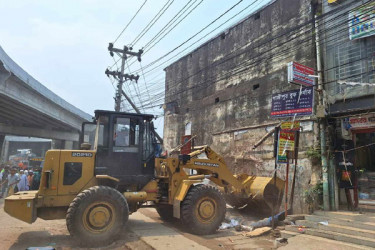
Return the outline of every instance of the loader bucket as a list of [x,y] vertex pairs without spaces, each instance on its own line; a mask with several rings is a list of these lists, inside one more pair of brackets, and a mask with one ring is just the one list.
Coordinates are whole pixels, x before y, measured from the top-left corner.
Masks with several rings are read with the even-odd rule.
[[19,192],[12,195],[6,198],[5,199],[4,208],[5,212],[9,214],[11,216],[23,221],[31,224],[32,223],[36,220],[37,216],[36,202],[38,191],[27,191],[23,192]]
[[254,176],[250,176],[245,174],[242,174],[235,177],[242,182],[243,189],[246,193],[228,192],[225,194],[225,198],[228,204],[236,208],[240,208],[245,206],[251,210],[252,210],[266,214],[270,214],[274,206],[276,213],[281,205],[284,187],[284,181],[279,178],[265,177]]
[[278,178],[275,179],[271,177],[255,177],[250,185],[250,192],[253,196],[248,200],[248,204],[255,207],[268,214],[271,212],[273,207],[274,207],[276,213],[278,212],[281,205],[284,188],[284,182],[282,179]]

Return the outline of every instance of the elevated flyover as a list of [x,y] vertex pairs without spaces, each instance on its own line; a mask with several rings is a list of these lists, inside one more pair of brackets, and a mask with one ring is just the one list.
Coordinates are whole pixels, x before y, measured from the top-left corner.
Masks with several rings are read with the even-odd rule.
[[79,138],[79,133],[83,121],[92,121],[92,116],[86,113],[67,102],[44,86],[25,71],[10,58],[0,46],[0,144],[0,148],[4,134],[54,139],[69,142],[77,142]]

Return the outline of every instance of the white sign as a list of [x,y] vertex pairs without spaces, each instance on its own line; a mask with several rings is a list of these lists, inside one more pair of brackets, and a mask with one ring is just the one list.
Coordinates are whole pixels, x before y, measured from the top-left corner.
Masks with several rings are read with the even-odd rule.
[[314,75],[315,71],[314,69],[298,63],[296,62],[289,62],[288,65],[288,81],[291,82],[307,86],[313,86],[315,85],[315,81],[314,77],[311,76]]

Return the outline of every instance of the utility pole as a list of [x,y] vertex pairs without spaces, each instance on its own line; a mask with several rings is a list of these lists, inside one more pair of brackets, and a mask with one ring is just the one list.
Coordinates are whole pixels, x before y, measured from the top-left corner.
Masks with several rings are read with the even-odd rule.
[[[125,65],[128,55],[136,56],[139,62],[141,61],[141,56],[144,50],[140,50],[137,52],[131,52],[132,48],[129,48],[125,45],[123,50],[113,47],[113,43],[109,43],[108,50],[110,51],[110,55],[113,57],[115,52],[120,56],[122,60],[121,67],[121,72],[117,71],[111,71],[106,69],[105,73],[109,78],[109,74],[110,75],[117,79],[118,83],[115,98],[115,111],[120,112],[120,107],[122,100],[122,96],[126,97],[125,98],[136,112],[136,113],[140,114],[140,111],[128,96],[123,90],[122,88],[124,80],[135,80],[137,84],[140,75],[134,75],[124,74]],[[155,135],[159,141],[159,142],[163,144],[163,140],[159,134],[155,130]]]
[[[326,212],[330,209],[329,196],[328,173],[327,149],[326,144],[326,119],[324,113],[319,119],[320,140],[321,154],[322,173],[323,189],[323,208]],[[319,35],[318,25],[317,20],[317,16],[315,16],[315,28],[316,50],[317,64],[318,78],[318,82],[319,104],[318,109],[320,108],[325,112],[324,97],[323,78],[321,60],[320,42]]]
[[141,61],[141,55],[144,51],[140,49],[138,52],[131,52],[132,48],[130,46],[130,48],[126,46],[125,45],[123,49],[113,48],[113,43],[109,43],[108,49],[112,58],[114,55],[114,53],[116,53],[120,56],[122,60],[121,67],[121,71],[111,71],[107,69],[105,73],[109,78],[109,74],[116,78],[118,79],[117,90],[116,89],[115,102],[115,111],[119,112],[122,100],[122,96],[123,92],[122,88],[124,81],[129,80],[134,80],[137,82],[139,78],[139,75],[135,76],[135,75],[124,74],[125,66],[126,61],[128,57],[128,55],[132,56],[136,56],[138,59],[138,61]]

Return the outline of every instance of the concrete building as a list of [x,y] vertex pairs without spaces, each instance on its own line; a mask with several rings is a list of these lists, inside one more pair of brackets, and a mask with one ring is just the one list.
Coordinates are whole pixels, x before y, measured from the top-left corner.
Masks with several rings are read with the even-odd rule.
[[[336,176],[341,179],[341,174],[345,167],[344,160],[348,163],[347,167],[352,174],[348,185],[353,197],[352,206],[375,210],[375,115],[375,11],[375,1],[361,1],[349,0],[347,1],[336,1],[330,5],[327,1],[323,1],[323,14],[331,13],[324,18],[324,37],[322,37],[322,48],[324,48],[324,62],[325,66],[324,77],[327,107],[331,134],[330,140],[331,144],[331,150],[335,150],[334,158],[331,159],[332,168],[340,175]],[[339,183],[339,187],[336,186],[336,204],[345,206],[348,202],[343,187],[344,183]],[[358,170],[356,175],[354,170]]]
[[[273,140],[272,136],[253,151],[253,145],[269,131],[285,119],[271,118],[272,95],[286,91],[299,89],[300,85],[289,84],[287,74],[287,65],[291,60],[316,69],[316,61],[313,17],[318,6],[315,1],[305,0],[276,0],[211,39],[177,61],[165,68],[166,80],[164,141],[167,151],[177,146],[185,132],[197,135],[196,145],[208,144],[225,157],[225,161],[236,174],[242,172],[262,176],[272,176],[275,168],[273,153]],[[295,211],[299,212],[306,211],[307,207],[303,197],[305,191],[318,182],[321,168],[319,162],[315,166],[306,155],[306,151],[313,147],[317,140],[314,135],[316,117],[312,116],[297,117],[301,122],[302,127],[295,199]],[[277,175],[285,179],[285,164],[278,166]]]

